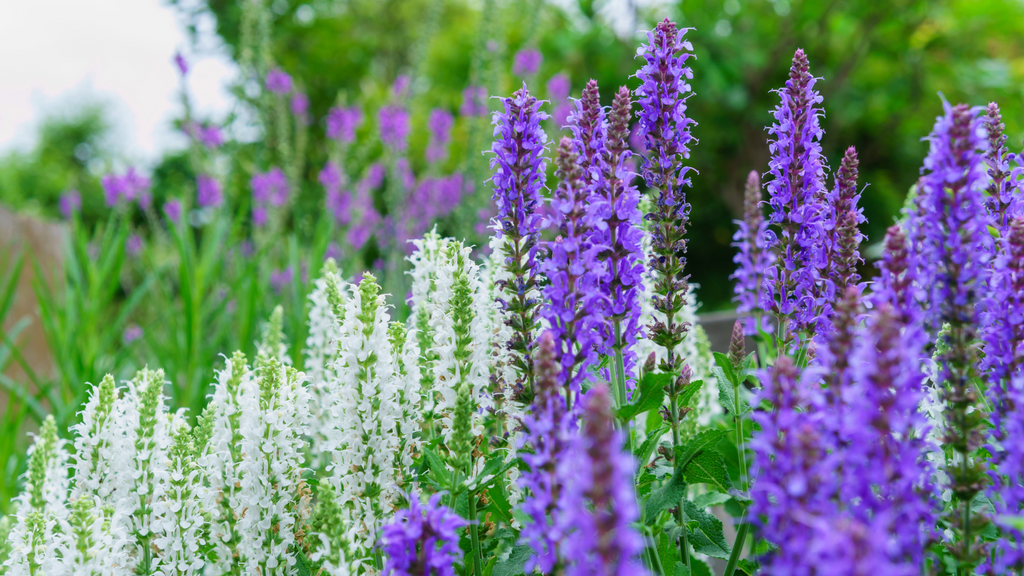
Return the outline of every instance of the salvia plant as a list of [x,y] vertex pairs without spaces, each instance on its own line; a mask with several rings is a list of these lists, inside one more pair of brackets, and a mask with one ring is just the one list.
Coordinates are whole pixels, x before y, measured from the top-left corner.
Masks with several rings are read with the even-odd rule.
[[[270,314],[253,355],[237,351],[219,361],[201,412],[189,415],[190,400],[170,398],[166,373],[146,367],[122,384],[109,374],[92,387],[68,440],[47,417],[29,451],[23,491],[4,522],[3,573],[38,575],[195,575],[591,576],[1019,574],[1024,567],[1024,165],[1008,146],[999,109],[943,103],[917,185],[900,219],[888,229],[877,274],[869,279],[863,259],[857,151],[849,147],[833,172],[822,152],[824,103],[806,53],[797,49],[768,130],[769,165],[748,176],[743,214],[734,237],[738,318],[727,353],[714,352],[696,321],[697,295],[686,274],[688,190],[698,176],[686,163],[698,145],[686,102],[698,93],[686,31],[667,19],[648,32],[639,52],[638,88],[606,91],[590,80],[569,109],[558,111],[568,134],[553,143],[545,132],[549,108],[523,84],[493,112],[491,240],[483,248],[421,228],[403,252],[411,291],[389,295],[373,273],[352,274],[330,257],[309,284],[306,324],[294,332],[280,306]],[[301,149],[304,105],[288,75],[249,53],[246,61],[265,82],[268,107],[297,117],[272,125],[275,151],[290,169],[270,168],[253,178],[254,211],[286,205]],[[399,82],[378,117],[386,158],[355,187],[369,192],[405,163],[408,82]],[[358,109],[338,107],[327,120],[336,155],[320,175],[332,203],[368,202],[338,194],[349,182],[339,163],[362,118]],[[443,159],[453,117],[432,113],[429,157]],[[146,197],[137,173],[109,181],[113,202]],[[353,218],[349,234],[368,224],[373,202],[336,211]],[[219,191],[200,181],[200,205],[217,206]],[[517,56],[521,75],[532,76],[536,56]],[[246,34],[261,34],[263,25],[249,13]],[[631,124],[643,149],[630,148]],[[197,139],[218,141],[197,125]],[[266,239],[281,224],[269,219]]]

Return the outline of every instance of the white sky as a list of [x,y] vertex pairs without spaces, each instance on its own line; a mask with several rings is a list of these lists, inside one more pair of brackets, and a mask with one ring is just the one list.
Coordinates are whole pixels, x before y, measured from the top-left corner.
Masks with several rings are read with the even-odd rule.
[[[48,114],[72,112],[84,101],[106,102],[115,127],[113,148],[128,161],[153,161],[162,151],[184,145],[184,139],[171,129],[171,120],[180,114],[179,83],[172,56],[180,49],[193,64],[188,79],[191,97],[199,118],[222,119],[232,102],[225,86],[235,73],[232,63],[216,45],[203,48],[204,55],[189,54],[184,28],[177,23],[175,13],[160,0],[6,0],[0,3],[0,154],[15,149],[27,150],[33,145],[39,121]],[[213,34],[200,34],[210,44]],[[212,22],[206,22],[203,28],[212,29]]]

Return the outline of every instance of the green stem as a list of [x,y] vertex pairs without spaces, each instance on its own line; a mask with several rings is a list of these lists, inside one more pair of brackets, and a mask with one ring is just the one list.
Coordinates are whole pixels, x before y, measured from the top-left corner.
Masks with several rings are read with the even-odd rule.
[[739,401],[740,387],[738,382],[733,384],[734,392],[733,401],[735,410],[733,411],[734,425],[734,429],[736,433],[736,443],[740,476],[740,488],[746,485],[747,470],[746,469],[746,458],[742,422],[742,418],[738,410],[740,403]]
[[479,532],[479,525],[477,515],[477,496],[475,490],[469,490],[469,501],[470,531],[471,537],[474,573],[475,576],[482,576],[482,571],[481,554]]
[[[620,409],[627,404],[626,380],[624,362],[623,345],[621,331],[621,322],[618,318],[614,320],[615,341],[614,380],[616,404]],[[633,444],[631,430],[631,421],[626,421],[622,422],[622,427],[625,432],[630,454],[633,454]]]
[[647,534],[654,544],[654,546],[648,546],[646,550],[651,568],[655,570],[658,574],[665,575],[664,567],[657,549],[657,543],[654,539],[653,532],[650,527],[646,527]]
[[749,524],[745,522],[745,514],[738,530],[729,559],[723,576],[731,576],[734,572],[739,560],[741,559],[743,547],[744,547]]
[[[681,529],[681,536],[679,541],[680,555],[686,567],[690,569],[690,561],[688,549],[688,539],[686,531],[686,514],[681,500],[677,508],[676,517],[677,523]],[[678,416],[678,404],[674,381],[670,393],[670,424],[672,429],[673,443],[673,448],[680,446],[680,440]]]

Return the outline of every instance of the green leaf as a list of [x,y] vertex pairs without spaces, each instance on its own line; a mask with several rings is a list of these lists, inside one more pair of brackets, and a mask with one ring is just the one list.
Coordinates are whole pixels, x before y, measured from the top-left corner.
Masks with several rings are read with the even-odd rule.
[[742,381],[742,379],[734,367],[731,361],[727,355],[719,352],[713,352],[716,366],[722,373],[726,381],[733,385],[736,385]]
[[[689,542],[695,551],[713,557],[727,560],[731,549],[725,539],[722,523],[714,516],[695,506],[693,502],[684,499],[683,504],[687,518]],[[690,521],[695,521],[698,525],[691,530],[689,525]]]
[[722,492],[726,492],[731,485],[723,456],[715,450],[704,450],[697,454],[686,466],[684,474],[686,482],[690,484],[704,483]]
[[647,436],[647,438],[634,454],[637,462],[638,468],[645,466],[656,448],[661,437],[669,430],[668,426],[663,425],[662,427]]
[[526,572],[524,566],[526,562],[533,554],[532,548],[527,545],[520,545],[513,548],[507,560],[501,561],[495,564],[492,572],[492,576],[517,576],[522,575]]
[[691,556],[690,561],[690,568],[692,576],[714,576],[713,572],[710,569],[707,564],[700,560]]
[[702,509],[723,504],[733,498],[731,495],[717,492],[710,492],[697,496],[694,500],[695,506]]
[[451,482],[449,473],[443,461],[438,454],[429,448],[424,448],[422,452],[428,467],[435,475],[440,485],[448,487]]
[[310,563],[305,554],[301,549],[296,551],[296,559],[295,572],[296,576],[312,576],[310,565]]
[[677,446],[675,449],[675,465],[677,470],[683,470],[692,458],[702,451],[716,446],[721,439],[728,435],[729,431],[725,430],[707,430],[699,433],[692,438],[683,446]]
[[699,392],[703,385],[703,380],[697,380],[686,385],[680,393],[677,401],[679,406],[685,406],[689,405],[691,399]]
[[678,505],[685,493],[686,484],[682,474],[676,474],[671,478],[670,482],[653,492],[647,500],[644,506],[644,512],[643,517],[648,525],[653,524],[659,513],[664,510]]
[[672,576],[690,576],[690,570],[681,562],[677,562],[671,572]]
[[667,570],[671,570],[670,574],[676,575],[680,574],[677,568],[681,566],[688,575],[688,571],[681,561],[677,539],[672,537],[664,532],[660,532],[657,541],[657,549],[662,565]]
[[640,383],[639,394],[636,401],[620,408],[617,414],[620,421],[631,421],[639,414],[660,408],[663,403],[666,385],[670,382],[672,376],[665,374],[646,374]]
[[738,561],[734,576],[737,572],[741,572],[749,576],[753,576],[756,574],[760,567],[758,562],[748,559],[743,559]]
[[716,365],[711,367],[713,373],[715,374],[719,391],[719,403],[731,414],[738,413],[742,415],[749,412],[749,405],[743,397],[736,398],[735,389],[744,387],[744,381],[753,374],[755,369],[753,352],[744,358],[738,371],[733,367],[731,362],[725,354],[714,352]]

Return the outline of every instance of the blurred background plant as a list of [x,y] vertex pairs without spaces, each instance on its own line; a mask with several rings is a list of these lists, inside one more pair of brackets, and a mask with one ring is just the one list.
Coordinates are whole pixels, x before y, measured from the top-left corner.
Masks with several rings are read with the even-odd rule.
[[[688,269],[707,311],[730,308],[733,219],[741,215],[743,182],[749,170],[767,170],[766,125],[794,47],[806,49],[826,102],[824,153],[835,166],[847,145],[860,151],[868,241],[877,244],[915,181],[927,146],[920,141],[941,109],[938,93],[955,102],[1000,102],[1013,149],[1024,132],[1024,4],[1019,0],[825,0],[691,0],[640,5],[633,1],[457,0],[170,0],[194,35],[199,19],[212,16],[241,73],[232,88],[236,104],[228,118],[194,117],[189,101],[187,58],[178,60],[184,114],[176,122],[191,144],[147,167],[129,168],[110,151],[109,121],[96,103],[43,123],[35,149],[0,157],[0,202],[21,212],[67,221],[67,244],[60,282],[33,281],[46,342],[55,360],[53,373],[33,369],[17,352],[24,320],[8,317],[0,347],[0,371],[17,363],[26,375],[16,381],[4,375],[4,442],[0,444],[0,514],[14,492],[24,465],[24,429],[34,427],[52,409],[62,430],[74,423],[87,387],[109,372],[120,380],[146,364],[166,370],[175,403],[198,415],[222,355],[236,349],[253,354],[261,323],[278,303],[283,306],[291,362],[301,367],[310,284],[327,256],[334,256],[347,276],[372,268],[404,318],[406,241],[437,225],[439,232],[480,244],[491,210],[488,160],[490,95],[507,95],[523,82],[549,102],[548,138],[557,137],[573,96],[593,77],[604,89],[605,105],[617,85],[636,87],[636,33],[666,15],[693,29],[695,96],[687,103],[697,139]],[[31,254],[0,261],[0,323],[20,270],[35,265]]]

